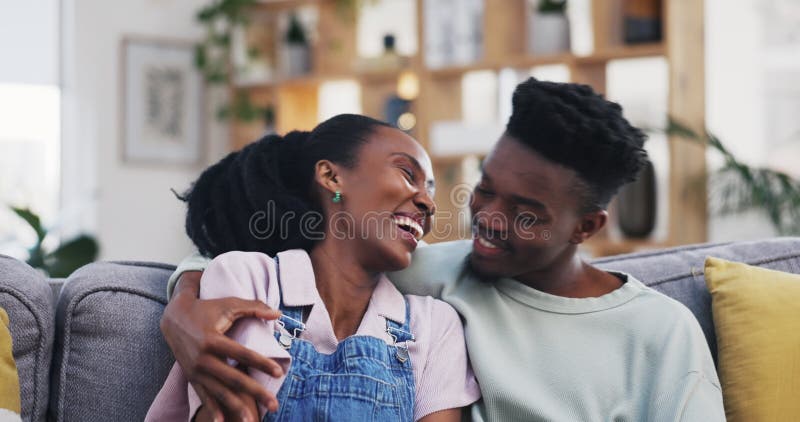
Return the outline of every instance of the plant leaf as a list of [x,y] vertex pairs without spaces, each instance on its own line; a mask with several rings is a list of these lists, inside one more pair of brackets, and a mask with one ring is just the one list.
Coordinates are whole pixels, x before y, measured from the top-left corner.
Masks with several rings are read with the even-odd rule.
[[41,243],[46,235],[46,231],[42,225],[41,221],[39,216],[28,209],[19,208],[15,207],[10,207],[13,211],[17,215],[28,223],[31,228],[33,228],[36,233],[37,237],[37,243]]
[[195,67],[201,71],[205,69],[207,61],[206,48],[204,44],[200,43],[195,45],[194,54],[194,59]]
[[61,245],[56,250],[50,253],[44,258],[45,264],[45,269],[51,277],[58,278],[68,277],[75,270],[95,260],[99,251],[99,246],[97,242],[93,237],[86,235],[82,235]]

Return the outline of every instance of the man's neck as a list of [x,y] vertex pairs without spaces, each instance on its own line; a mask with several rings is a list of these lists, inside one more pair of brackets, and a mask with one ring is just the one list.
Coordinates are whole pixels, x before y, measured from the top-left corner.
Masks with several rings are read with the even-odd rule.
[[599,297],[609,293],[621,287],[623,283],[620,279],[583,261],[574,250],[572,253],[567,252],[564,257],[555,260],[551,265],[544,269],[535,271],[515,277],[515,280],[542,292],[557,296],[572,298],[584,298]]

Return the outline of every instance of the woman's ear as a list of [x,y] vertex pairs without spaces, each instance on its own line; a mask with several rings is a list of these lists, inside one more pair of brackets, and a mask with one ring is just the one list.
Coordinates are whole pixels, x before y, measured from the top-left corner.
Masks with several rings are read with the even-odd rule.
[[327,160],[321,160],[316,163],[315,172],[315,181],[324,189],[328,191],[332,194],[336,192],[341,192],[342,188],[341,174],[339,172],[339,166]]

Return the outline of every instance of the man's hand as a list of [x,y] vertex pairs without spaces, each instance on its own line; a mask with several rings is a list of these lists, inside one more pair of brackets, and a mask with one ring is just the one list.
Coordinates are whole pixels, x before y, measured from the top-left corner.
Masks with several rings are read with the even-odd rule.
[[240,420],[257,422],[259,415],[249,403],[253,398],[272,411],[277,411],[277,398],[246,374],[227,364],[225,358],[231,358],[240,365],[257,369],[276,378],[284,372],[276,362],[245,347],[223,335],[241,317],[253,317],[271,320],[279,318],[280,312],[259,301],[234,298],[198,300],[201,272],[185,272],[181,276],[172,298],[165,310],[160,323],[161,330],[176,359],[203,402],[203,407],[213,420],[222,420],[223,415],[240,415]]

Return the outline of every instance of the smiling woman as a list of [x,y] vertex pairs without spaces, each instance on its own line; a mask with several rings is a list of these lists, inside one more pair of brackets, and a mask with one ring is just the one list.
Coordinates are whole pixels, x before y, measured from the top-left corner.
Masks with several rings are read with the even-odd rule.
[[[272,360],[269,366],[245,368],[252,377],[246,387],[261,403],[259,418],[265,420],[449,420],[460,420],[460,408],[477,400],[480,394],[467,360],[461,321],[451,306],[429,297],[402,295],[384,275],[408,267],[419,241],[430,229],[435,206],[432,200],[434,184],[430,159],[418,142],[402,131],[365,116],[340,115],[321,123],[312,132],[292,132],[283,137],[270,135],[229,156],[205,171],[184,197],[188,204],[186,230],[203,255],[215,258],[204,273],[199,295],[202,300],[233,296],[254,301],[283,311],[278,322],[244,321],[228,333],[236,341]],[[194,364],[181,360],[187,355],[177,351],[178,362],[149,412],[148,420],[187,420],[181,409],[189,409],[189,419],[210,420],[215,412],[208,397],[225,397],[218,382],[194,371],[182,372]],[[231,402],[254,412],[256,403],[232,397]],[[235,368],[216,368],[235,377]]]

